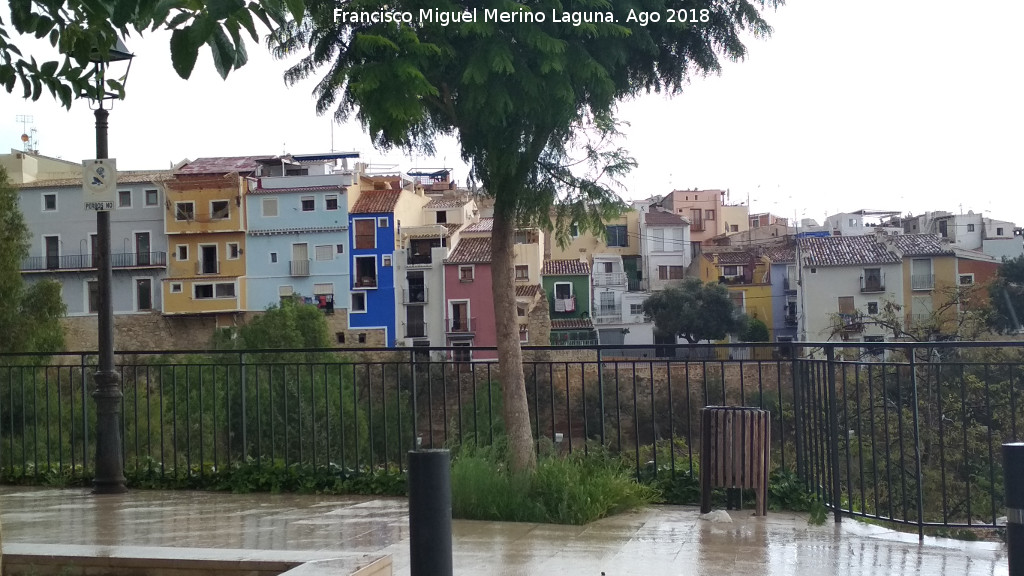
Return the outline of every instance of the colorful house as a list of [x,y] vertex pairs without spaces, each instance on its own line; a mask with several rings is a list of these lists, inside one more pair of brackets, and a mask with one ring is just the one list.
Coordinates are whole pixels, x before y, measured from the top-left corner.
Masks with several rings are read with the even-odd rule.
[[645,207],[640,222],[643,267],[641,288],[657,291],[662,290],[671,283],[677,283],[684,278],[691,261],[690,222],[685,218],[656,207]]
[[255,175],[261,160],[269,160],[270,156],[248,156],[244,157],[200,158],[180,168],[165,185],[164,224],[170,253],[167,276],[162,282],[163,312],[168,315],[188,315],[193,314],[214,315],[219,323],[233,323],[232,315],[246,310],[246,219],[244,198],[248,190],[247,178]]
[[347,187],[353,184],[353,173],[344,166],[337,166],[337,162],[359,157],[357,153],[332,153],[319,155],[293,155],[261,161],[246,196],[247,244],[246,275],[247,305],[250,310],[262,310],[279,302],[281,298],[299,295],[332,315],[336,309],[348,309],[350,281],[348,251],[348,206]]
[[791,244],[767,246],[762,249],[762,255],[770,265],[769,277],[771,284],[771,304],[773,324],[769,326],[774,342],[788,342],[798,339],[799,308],[797,296],[798,276],[797,272],[795,244]]
[[772,287],[769,262],[753,250],[741,250],[724,252],[703,253],[700,261],[701,279],[705,282],[718,282],[726,286],[737,310],[749,316],[765,323],[769,330],[770,340],[774,340],[774,316]]
[[549,260],[544,263],[541,281],[549,302],[549,313],[551,320],[550,344],[555,345],[578,346],[592,346],[598,343],[597,333],[594,328],[591,316],[591,267],[588,262],[580,260]]

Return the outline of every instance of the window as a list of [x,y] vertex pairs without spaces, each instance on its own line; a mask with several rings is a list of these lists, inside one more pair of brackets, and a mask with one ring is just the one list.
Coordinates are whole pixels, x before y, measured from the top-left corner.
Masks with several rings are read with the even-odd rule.
[[191,221],[195,219],[194,202],[175,202],[175,219],[178,221]]
[[867,306],[867,310],[868,314],[872,314],[873,315],[878,314],[878,303],[876,302],[868,302]]
[[117,194],[118,194],[118,208],[132,208],[132,195],[130,190],[119,190]]
[[336,246],[336,250],[337,254],[343,254],[344,252],[344,245],[342,244],[337,244]]
[[573,285],[570,283],[555,283],[555,296],[556,300],[563,300],[567,299],[572,298],[573,294]]
[[529,341],[529,333],[527,328],[523,327],[519,332],[520,340],[521,343],[528,343]]
[[388,255],[383,255],[382,258],[382,266],[385,267],[391,267],[392,265],[392,256]]
[[350,310],[353,312],[366,312],[366,294],[362,292],[351,292],[351,305]]
[[705,220],[715,220],[715,211],[713,210],[705,210]]
[[530,243],[530,236],[529,231],[523,230],[517,230],[514,235],[514,244],[526,244]]
[[932,263],[930,259],[924,258],[922,259],[913,259],[911,263],[911,285],[912,290],[929,290],[933,288],[934,280],[932,272]]
[[329,211],[333,211],[338,210],[338,195],[326,195],[325,198],[325,210]]
[[188,245],[176,245],[176,259],[179,261],[187,261],[189,258],[189,249]]
[[377,227],[382,228],[387,228],[389,225],[388,218],[386,217],[379,217],[381,218],[377,218]]
[[278,216],[278,198],[263,198],[261,203],[262,209],[262,217],[274,217]]
[[734,225],[730,225],[730,232],[738,232],[738,225],[732,224]]
[[644,313],[642,304],[632,303],[634,304],[630,304],[630,314],[635,315],[643,315]]
[[614,226],[606,226],[607,242],[609,247],[629,247],[626,226],[618,225]]
[[136,279],[136,309],[139,311],[152,310],[152,280],[148,278]]
[[158,206],[159,202],[159,194],[158,190],[154,189],[149,189],[144,191],[145,202],[145,206],[149,207]]
[[316,245],[315,248],[315,260],[320,261],[326,261],[333,260],[334,255],[335,247],[331,245]]
[[301,211],[305,212],[315,211],[315,198],[312,196],[305,196],[300,198],[301,206]]
[[855,314],[854,298],[851,296],[842,296],[838,298],[838,310],[840,314]]
[[745,292],[739,291],[730,291],[729,296],[736,310],[741,313],[746,313],[745,302]]
[[996,235],[998,236],[1002,236],[1004,233],[1004,229],[1001,227],[997,227],[996,231]]
[[473,266],[459,266],[459,280],[462,282],[473,282],[474,278],[475,270]]
[[194,284],[193,287],[194,295],[194,299],[212,299],[214,292],[212,284]]
[[227,259],[231,260],[235,260],[239,259],[241,251],[238,243],[226,243],[227,253]]
[[366,334],[364,333],[358,333],[357,336],[357,342],[361,344],[365,344],[367,340],[366,338]]
[[515,265],[515,281],[520,282],[529,280],[529,269],[528,265]]
[[215,296],[218,298],[235,298],[235,283],[219,283],[215,285]]
[[517,316],[521,318],[526,317],[528,312],[528,305],[521,303],[517,303]]
[[87,286],[87,309],[88,313],[97,313],[99,306],[99,295],[98,280],[90,280],[86,282]]
[[975,230],[975,224],[971,223],[967,224],[967,231],[970,232],[974,232]]
[[170,293],[175,294],[182,293],[183,289],[182,283],[176,282],[170,284]]
[[270,252],[269,254],[270,262],[273,263],[277,263],[278,261],[278,253],[276,252]]
[[471,343],[469,342],[451,342],[451,346],[455,348],[452,352],[454,361],[459,362],[467,362],[471,361],[472,353],[470,349]]
[[211,201],[211,220],[221,220],[228,219],[230,215],[229,208],[229,201],[218,200],[218,201]]
[[436,223],[443,224],[447,223],[447,210],[440,210],[436,212]]
[[958,277],[958,283],[961,285],[974,285],[974,273],[968,274],[960,274]]
[[569,227],[569,233],[571,237],[575,238],[579,236],[579,231],[578,224],[574,222]]
[[43,204],[42,211],[57,211],[57,196],[55,193],[43,194]]
[[366,288],[377,288],[377,277],[376,256],[357,256],[354,260],[354,268],[352,274],[355,287]]
[[294,290],[293,286],[289,285],[279,286],[279,298],[285,298],[290,297],[294,294]]
[[741,274],[741,267],[736,265],[728,265],[722,267],[723,272],[723,276],[729,277],[733,277],[737,276]]
[[373,219],[354,219],[355,237],[355,249],[372,249],[376,247],[375,239],[376,235]]
[[343,332],[338,332],[337,331],[336,336],[337,343],[342,344],[346,343],[345,342],[345,333]]

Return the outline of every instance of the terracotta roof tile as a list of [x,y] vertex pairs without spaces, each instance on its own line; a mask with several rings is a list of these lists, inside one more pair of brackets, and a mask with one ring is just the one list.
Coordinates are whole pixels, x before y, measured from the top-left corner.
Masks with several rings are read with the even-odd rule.
[[489,237],[482,238],[464,238],[460,240],[451,254],[443,263],[447,264],[491,263],[491,241]]
[[353,214],[392,213],[401,195],[401,191],[389,191],[369,190],[362,193],[349,212]]
[[786,246],[771,246],[764,249],[763,254],[765,256],[773,263],[787,263],[796,261],[795,249],[795,245],[790,245]]
[[542,275],[590,275],[591,269],[589,262],[577,260],[549,260],[544,263]]
[[900,257],[887,249],[885,243],[880,241],[873,235],[861,236],[835,236],[803,238],[799,240],[801,251],[806,257],[806,264],[813,266],[837,266],[867,264],[897,264],[901,262]]
[[481,218],[479,221],[471,225],[463,231],[469,233],[491,232],[493,229],[493,218]]
[[450,198],[436,198],[431,200],[426,204],[425,209],[446,209],[462,207],[468,203],[468,200],[464,199]]
[[[173,173],[168,170],[164,171],[119,171],[117,182],[120,185],[124,184],[153,183],[166,181],[173,177]],[[69,178],[46,180],[39,180],[22,184],[14,184],[18,189],[41,188],[74,187],[82,188],[83,182],[82,177],[76,178]]]
[[946,255],[951,255],[954,253],[950,245],[943,243],[939,236],[935,234],[901,234],[885,237],[885,240],[891,242],[893,246],[905,256]]
[[555,319],[551,320],[551,330],[570,330],[593,329],[593,325],[591,319],[577,318],[572,319]]
[[254,172],[257,168],[260,160],[264,160],[274,158],[271,156],[243,156],[241,157],[221,157],[199,158],[189,163],[181,168],[177,173],[184,174],[221,174],[235,172]]
[[535,297],[538,293],[542,291],[542,287],[538,285],[518,285],[515,287],[516,297],[521,297],[530,298]]
[[717,253],[719,265],[733,265],[748,264],[760,260],[755,252],[745,251],[726,251],[714,253],[704,253],[705,258],[714,262],[714,257]]
[[670,212],[659,211],[650,211],[645,214],[645,222],[647,225],[668,226],[681,226],[686,225],[688,221]]

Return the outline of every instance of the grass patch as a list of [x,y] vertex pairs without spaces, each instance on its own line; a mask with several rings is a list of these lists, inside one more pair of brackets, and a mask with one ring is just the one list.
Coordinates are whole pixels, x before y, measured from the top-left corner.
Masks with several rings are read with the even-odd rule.
[[539,459],[536,472],[532,474],[516,474],[509,472],[504,456],[499,449],[484,448],[471,451],[462,451],[455,460],[452,469],[453,514],[454,518],[506,521],[538,522],[564,524],[583,524],[624,511],[641,507],[652,502],[657,497],[657,491],[648,486],[638,484],[618,459],[600,454],[573,453],[567,456],[544,456]]

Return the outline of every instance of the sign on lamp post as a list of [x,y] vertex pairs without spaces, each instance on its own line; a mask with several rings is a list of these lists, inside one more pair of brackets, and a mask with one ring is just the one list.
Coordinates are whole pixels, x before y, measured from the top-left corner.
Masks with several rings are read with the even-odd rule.
[[116,159],[94,159],[83,161],[83,192],[84,206],[85,210],[104,211],[113,210],[116,197],[117,176]]

